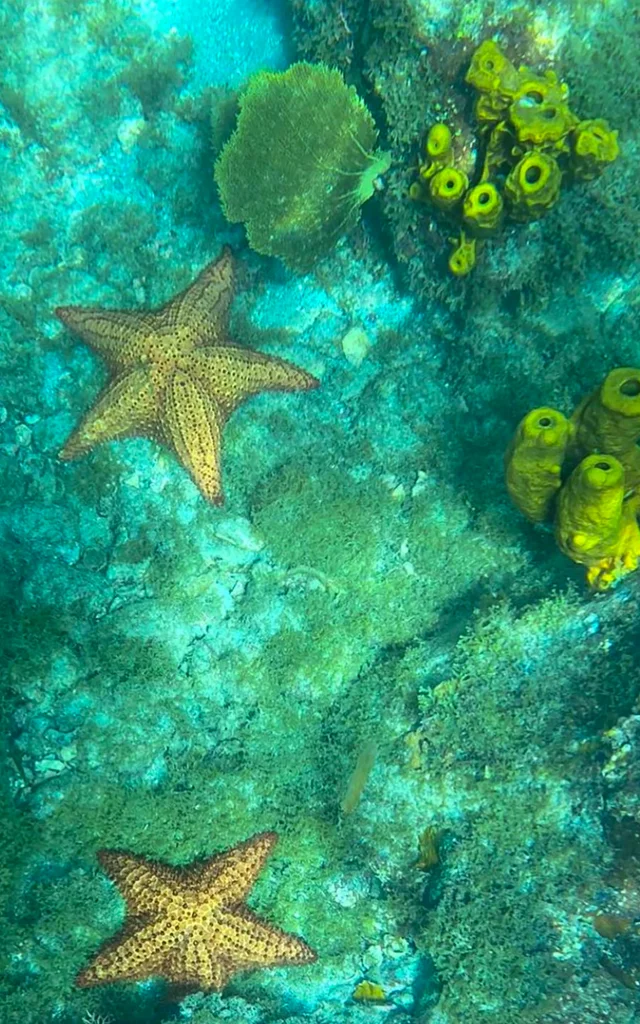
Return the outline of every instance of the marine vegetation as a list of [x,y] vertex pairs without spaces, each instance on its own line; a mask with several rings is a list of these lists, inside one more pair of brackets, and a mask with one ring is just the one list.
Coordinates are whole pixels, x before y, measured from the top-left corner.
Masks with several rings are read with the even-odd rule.
[[228,311],[234,294],[234,266],[231,251],[226,248],[218,259],[207,266],[192,285],[156,312],[111,310],[74,306],[58,307],[56,315],[106,360],[113,377],[61,450],[60,458],[68,461],[86,453],[99,443],[125,437],[142,436],[163,441],[173,450],[206,499],[220,505],[223,499],[220,466],[223,424],[238,405],[252,395],[269,390],[305,390],[316,387],[319,382],[307,372],[283,360],[238,345],[227,338]]
[[368,1003],[384,1003],[386,998],[384,990],[379,984],[366,980],[357,983],[352,995],[352,999],[357,1002]]
[[556,410],[544,407],[531,410],[520,423],[506,455],[506,484],[511,498],[523,514],[533,522],[553,521],[556,540],[561,551],[574,561],[586,567],[588,584],[595,589],[604,590],[621,577],[637,568],[640,557],[640,532],[637,519],[640,507],[640,368],[622,367],[611,371],[597,390],[582,401],[569,420]]
[[241,97],[237,126],[215,165],[215,177],[226,217],[233,222],[244,222],[250,246],[258,253],[280,257],[291,269],[308,271],[319,258],[330,252],[339,238],[357,224],[361,205],[375,193],[379,177],[389,169],[390,154],[376,150],[377,132],[372,116],[354,88],[346,85],[340,72],[324,65],[299,62],[283,72],[260,72],[252,77]]
[[410,196],[436,207],[455,228],[457,234],[448,267],[455,276],[465,276],[475,267],[477,247],[483,240],[499,233],[505,220],[524,222],[540,219],[557,204],[564,183],[594,180],[620,155],[616,132],[601,118],[580,121],[568,105],[568,89],[551,69],[539,74],[524,65],[517,70],[493,39],[484,41],[475,52],[464,80],[477,91],[474,113],[478,126],[478,159],[475,168],[466,152],[456,154],[451,131],[445,124],[437,123],[429,131],[417,181],[411,185]]

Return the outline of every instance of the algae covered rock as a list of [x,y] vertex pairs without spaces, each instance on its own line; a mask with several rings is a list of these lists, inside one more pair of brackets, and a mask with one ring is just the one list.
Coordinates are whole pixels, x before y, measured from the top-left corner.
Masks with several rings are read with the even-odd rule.
[[360,206],[374,194],[377,178],[389,168],[390,155],[376,150],[377,133],[373,118],[354,88],[346,85],[340,72],[325,65],[299,62],[284,72],[260,72],[251,78],[241,98],[237,127],[214,167],[225,216],[232,222],[244,221],[250,245],[259,253],[280,257],[290,268],[306,272],[316,260],[330,251],[340,237],[357,223]]

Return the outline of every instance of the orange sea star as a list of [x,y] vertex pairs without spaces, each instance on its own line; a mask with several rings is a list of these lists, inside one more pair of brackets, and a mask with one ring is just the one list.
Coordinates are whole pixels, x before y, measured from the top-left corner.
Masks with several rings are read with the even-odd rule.
[[74,306],[57,307],[56,316],[107,361],[111,377],[105,389],[59,453],[64,461],[83,455],[100,442],[136,435],[154,439],[171,448],[208,501],[222,503],[220,456],[224,423],[241,402],[257,393],[270,390],[304,390],[316,387],[319,382],[311,374],[284,360],[236,344],[228,338],[228,312],[234,293],[234,261],[230,249],[225,248],[220,257],[206,267],[191,286],[156,311],[127,311]]
[[127,917],[120,933],[107,942],[77,978],[78,986],[89,987],[112,982],[160,977],[183,990],[220,991],[230,978],[238,972],[281,965],[300,965],[314,962],[317,954],[301,939],[278,929],[252,913],[244,903],[277,840],[276,833],[266,831],[203,862],[175,868],[125,852],[102,850],[98,855],[102,867],[116,884],[127,904]]

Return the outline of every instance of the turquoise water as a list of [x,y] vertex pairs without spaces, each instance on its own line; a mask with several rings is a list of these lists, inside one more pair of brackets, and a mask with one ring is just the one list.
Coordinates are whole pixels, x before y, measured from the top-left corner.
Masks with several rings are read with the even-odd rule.
[[[637,1019],[640,979],[640,718],[639,611],[640,231],[638,11],[624,0],[543,2],[532,16],[513,3],[402,0],[0,0],[3,58],[0,67],[0,534],[1,836],[0,1024],[263,1024],[306,1020],[313,1024],[628,1024]],[[565,450],[543,443],[505,478],[503,459],[522,417],[540,406],[542,420],[574,414]],[[500,211],[490,228],[460,203],[445,208],[432,179],[453,169],[468,190],[495,188]],[[471,62],[485,40],[495,40],[507,65],[484,121]],[[551,184],[534,206],[515,178],[521,159],[551,167]],[[606,508],[580,461],[593,452],[604,475],[621,471]],[[442,158],[424,149],[434,123],[453,133]],[[476,259],[467,275],[453,274],[449,261],[463,243]],[[527,503],[539,482],[547,502],[536,523]]]

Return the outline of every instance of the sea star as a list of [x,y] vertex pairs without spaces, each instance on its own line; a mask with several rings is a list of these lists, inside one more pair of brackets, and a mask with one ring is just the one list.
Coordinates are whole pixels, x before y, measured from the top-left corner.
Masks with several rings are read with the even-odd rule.
[[182,868],[175,868],[125,852],[103,850],[97,855],[105,871],[116,884],[127,904],[127,916],[121,932],[106,943],[86,968],[81,971],[75,982],[81,987],[89,987],[112,982],[160,977],[182,990],[218,991],[238,972],[286,964],[301,965],[313,962],[317,955],[302,939],[277,929],[251,912],[244,903],[277,840],[275,832],[265,832],[211,858]]
[[106,360],[110,371],[109,383],[61,450],[60,459],[69,460],[84,454],[100,442],[133,436],[149,437],[171,447],[206,499],[218,504],[223,503],[220,462],[223,426],[234,409],[247,398],[264,390],[305,390],[318,386],[317,378],[285,360],[238,345],[228,338],[228,313],[234,293],[234,259],[227,246],[219,257],[205,268],[192,285],[156,311],[127,311],[75,306],[58,307],[54,312],[64,323]]

